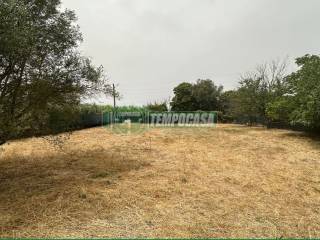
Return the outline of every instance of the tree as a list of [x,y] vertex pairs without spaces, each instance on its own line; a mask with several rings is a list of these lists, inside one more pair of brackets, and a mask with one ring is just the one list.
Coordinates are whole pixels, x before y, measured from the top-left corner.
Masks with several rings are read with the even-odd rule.
[[205,111],[216,111],[220,109],[220,100],[223,89],[223,86],[216,86],[213,81],[209,79],[203,80],[199,79],[195,84],[187,83],[182,83],[177,86],[174,90],[175,95],[171,102],[172,110],[175,111],[196,111],[200,110]]
[[222,113],[222,118],[220,117],[221,118],[220,121],[227,122],[233,122],[236,118],[236,116],[238,116],[238,109],[239,104],[237,102],[238,96],[238,92],[234,90],[230,90],[222,93],[220,99],[220,110]]
[[195,101],[192,93],[193,91],[193,86],[191,83],[187,83],[185,82],[180,84],[173,90],[175,95],[173,98],[171,103],[172,111],[194,111],[196,110],[195,105]]
[[268,116],[274,121],[287,125],[302,127],[305,129],[320,131],[320,79],[320,57],[316,55],[306,55],[295,60],[299,68],[297,71],[292,73],[285,78],[284,90],[281,96],[278,97],[268,104],[267,111]]
[[312,128],[319,130],[320,128],[320,56],[314,55],[306,55],[296,59],[296,63],[299,68],[299,70],[291,74],[286,78],[288,85],[288,94],[293,110],[290,115],[290,119],[292,122],[292,124],[301,124],[307,127]]
[[74,12],[69,10],[59,11],[60,0],[1,0],[0,5],[0,143],[4,143],[8,139],[26,134],[34,135],[43,132],[51,132],[55,130],[50,117],[50,113],[64,112],[59,117],[67,121],[72,119],[76,108],[79,104],[81,99],[93,94],[100,90],[109,91],[110,87],[102,77],[103,73],[102,67],[95,68],[89,59],[81,56],[77,48],[82,39],[79,29],[74,23],[76,19]]
[[196,110],[209,111],[215,111],[220,110],[220,100],[223,89],[223,87],[221,86],[216,86],[213,81],[209,79],[203,80],[199,79],[196,84],[193,85],[193,90],[192,94],[195,102]]
[[250,123],[265,123],[269,121],[267,113],[267,108],[270,103],[277,99],[281,96],[286,92],[286,84],[285,77],[287,62],[286,60],[282,61],[272,61],[271,63],[259,65],[253,72],[248,73],[241,77],[240,86],[237,90],[236,97],[237,98],[233,98],[233,106],[237,109],[234,109],[234,113],[240,121],[246,121]]
[[268,92],[266,86],[262,83],[261,79],[247,78],[240,81],[240,86],[237,92],[237,98],[238,96],[237,102],[238,114],[244,119],[251,124],[259,122],[264,122],[265,118],[265,114],[266,106],[268,102]]
[[274,122],[279,123],[285,126],[289,126],[291,121],[291,115],[294,110],[294,108],[292,96],[284,95],[280,97],[269,103],[268,104],[266,112],[268,117],[272,120],[270,121],[274,123]]

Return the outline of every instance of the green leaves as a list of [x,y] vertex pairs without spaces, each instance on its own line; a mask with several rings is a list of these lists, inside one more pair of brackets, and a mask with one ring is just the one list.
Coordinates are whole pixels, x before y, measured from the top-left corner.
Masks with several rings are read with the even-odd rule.
[[291,114],[290,117],[293,122],[297,122],[309,127],[320,129],[320,57],[315,55],[306,55],[296,59],[296,63],[300,68],[297,72],[290,74],[287,78],[290,90],[294,94],[292,94],[291,98],[294,104],[294,110]]
[[199,79],[196,84],[182,83],[175,88],[174,91],[175,96],[172,100],[171,105],[173,111],[196,111],[200,110],[205,111],[216,111],[220,109],[220,100],[223,88],[222,86],[217,87],[211,79],[203,80]]
[[75,23],[76,17],[73,11],[67,10],[59,11],[60,0],[2,0],[0,4],[0,120],[0,139],[8,139],[22,134],[25,128],[31,134],[37,134],[43,130],[53,129],[52,121],[49,121],[50,115],[58,109],[67,107],[72,108],[78,106],[80,99],[106,89],[108,85],[103,77],[103,68],[93,66],[90,60],[82,56],[76,49],[82,40],[79,28]]

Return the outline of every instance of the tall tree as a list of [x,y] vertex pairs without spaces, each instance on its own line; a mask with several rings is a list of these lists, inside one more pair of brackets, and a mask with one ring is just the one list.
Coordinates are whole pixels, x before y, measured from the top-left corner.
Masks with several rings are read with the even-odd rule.
[[223,87],[221,86],[216,86],[213,81],[209,79],[203,80],[199,79],[196,84],[194,84],[193,88],[193,92],[192,94],[195,102],[196,108],[196,110],[211,111],[216,111],[220,110],[220,100],[223,89]]
[[293,124],[301,124],[307,127],[314,128],[320,131],[320,56],[314,55],[306,55],[296,59],[296,63],[299,68],[299,70],[291,74],[286,78],[288,83],[289,89],[288,93],[284,96],[286,100],[290,103],[291,108],[293,109],[290,115],[290,118]]
[[187,83],[182,83],[175,88],[174,91],[175,96],[172,100],[171,105],[173,111],[196,111],[200,110],[205,111],[216,111],[220,110],[220,100],[223,89],[223,86],[216,86],[213,81],[209,79],[203,80],[199,79],[195,84]]
[[237,90],[236,97],[233,97],[233,102],[232,106],[236,108],[232,111],[238,119],[247,121],[251,123],[266,123],[269,119],[268,120],[267,110],[268,104],[284,94],[286,90],[286,86],[285,77],[287,62],[286,60],[283,61],[272,61],[271,63],[259,65],[253,72],[250,72],[241,77],[240,86]]
[[195,105],[195,101],[192,93],[193,91],[193,85],[190,83],[183,82],[176,87],[173,89],[175,95],[173,98],[171,103],[171,107],[172,111],[192,111],[196,110]]
[[36,134],[40,132],[53,130],[53,125],[50,125],[50,113],[64,111],[60,118],[71,116],[81,99],[100,90],[106,90],[111,89],[102,77],[103,69],[94,67],[89,59],[81,56],[77,48],[82,39],[79,29],[75,24],[76,17],[73,11],[68,10],[60,11],[60,0],[1,0],[0,5],[0,143],[4,143],[8,139],[25,133]]

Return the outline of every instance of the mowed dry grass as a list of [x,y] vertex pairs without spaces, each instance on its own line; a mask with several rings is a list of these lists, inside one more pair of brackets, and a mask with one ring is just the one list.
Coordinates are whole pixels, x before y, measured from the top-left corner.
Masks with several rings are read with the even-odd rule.
[[221,125],[214,129],[154,129],[142,134],[118,135],[104,128],[90,129],[76,132],[66,141],[61,150],[55,148],[42,138],[37,138],[14,141],[5,146],[0,161],[0,237],[172,237],[232,237],[236,238],[255,237],[320,237],[320,142],[299,133],[283,130],[270,130],[231,125]]

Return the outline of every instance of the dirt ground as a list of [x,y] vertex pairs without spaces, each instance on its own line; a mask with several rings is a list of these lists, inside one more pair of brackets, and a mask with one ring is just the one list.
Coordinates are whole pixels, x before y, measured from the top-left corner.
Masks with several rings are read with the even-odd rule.
[[14,141],[5,145],[0,160],[0,237],[96,237],[149,237],[186,238],[231,237],[236,238],[261,237],[320,237],[320,142],[303,134],[285,130],[271,130],[231,125],[221,125],[216,128],[197,129],[193,128],[155,129],[140,134],[122,135],[116,134],[105,128],[96,128],[74,132],[59,148],[43,138],[37,138]]

